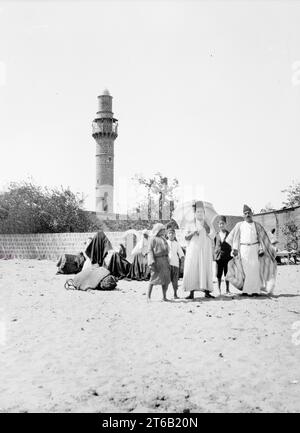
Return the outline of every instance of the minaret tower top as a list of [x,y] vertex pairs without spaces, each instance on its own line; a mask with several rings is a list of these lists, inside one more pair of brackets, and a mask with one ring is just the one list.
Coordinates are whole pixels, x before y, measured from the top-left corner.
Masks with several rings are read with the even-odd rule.
[[113,118],[112,105],[112,101],[113,97],[112,97],[107,89],[105,89],[102,94],[98,96],[98,111],[96,115],[96,119],[102,118],[108,118],[112,119]]

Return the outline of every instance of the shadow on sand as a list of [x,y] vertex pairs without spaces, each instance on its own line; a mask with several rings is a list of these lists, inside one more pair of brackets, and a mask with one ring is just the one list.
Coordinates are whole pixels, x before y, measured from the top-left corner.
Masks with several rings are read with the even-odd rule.
[[196,303],[221,301],[244,300],[259,300],[257,299],[265,300],[269,300],[281,298],[287,298],[300,297],[300,294],[285,294],[271,295],[267,294],[253,295],[247,296],[240,294],[234,294],[230,295],[223,295],[213,298],[198,297],[190,300],[190,299],[168,299],[168,302],[177,303]]

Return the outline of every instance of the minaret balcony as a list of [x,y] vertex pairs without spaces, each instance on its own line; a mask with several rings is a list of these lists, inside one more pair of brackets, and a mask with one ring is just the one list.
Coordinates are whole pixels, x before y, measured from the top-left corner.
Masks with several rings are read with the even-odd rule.
[[109,122],[94,121],[92,124],[92,136],[95,137],[100,136],[104,136],[116,138],[118,135],[118,122],[116,121]]

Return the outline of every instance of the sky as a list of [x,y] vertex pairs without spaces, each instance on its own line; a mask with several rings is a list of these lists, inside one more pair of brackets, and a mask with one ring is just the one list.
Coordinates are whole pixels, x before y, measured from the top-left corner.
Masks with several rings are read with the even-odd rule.
[[212,203],[218,213],[240,215],[245,202],[257,212],[267,204],[279,209],[286,196],[281,191],[299,179],[300,155],[300,0],[286,1],[209,1],[135,1],[100,1],[88,2],[78,1],[0,2],[0,189],[5,189],[9,182],[31,179],[39,185],[54,187],[61,185],[86,196],[86,209],[95,210],[95,146],[91,125],[98,108],[97,96],[107,87],[113,97],[113,112],[119,123],[119,135],[115,142],[115,210],[122,212],[132,202],[131,179],[137,172],[149,177],[159,170],[166,177],[179,179],[182,194],[188,199],[193,195]]

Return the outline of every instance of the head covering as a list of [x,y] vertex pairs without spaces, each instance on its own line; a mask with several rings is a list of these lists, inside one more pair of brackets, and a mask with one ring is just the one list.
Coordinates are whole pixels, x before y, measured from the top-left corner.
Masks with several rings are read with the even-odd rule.
[[109,240],[103,231],[99,231],[94,237],[91,241],[86,249],[85,253],[90,259],[92,264],[98,263],[100,267],[101,266],[102,266],[104,259],[106,256],[109,250],[112,250],[112,246]]
[[221,221],[225,223],[226,223],[226,217],[223,215],[221,215],[219,219],[219,222],[221,222]]
[[133,249],[132,248],[131,255],[134,256],[138,254],[142,254],[144,255],[146,254],[148,250],[148,246],[149,238],[145,238],[145,234],[147,234],[149,237],[149,232],[147,229],[143,229],[145,230],[142,230],[140,239],[139,240]]
[[165,226],[161,223],[157,223],[153,226],[152,230],[152,234],[153,236],[157,236],[158,235],[160,231],[165,229]]
[[204,205],[203,201],[194,201],[192,206],[193,206],[195,212],[197,208],[203,208],[201,209],[206,210],[204,209]]
[[89,245],[90,243],[93,238],[94,237],[89,236],[85,242],[84,241],[84,245]]
[[172,227],[170,227],[167,229],[168,233],[174,233],[175,234],[176,233],[174,228]]
[[121,242],[119,246],[119,250],[118,252],[121,257],[126,258],[126,254],[127,255],[125,246],[124,246]]
[[243,213],[251,211],[249,212],[252,212],[252,210],[248,205],[244,204],[243,209]]

